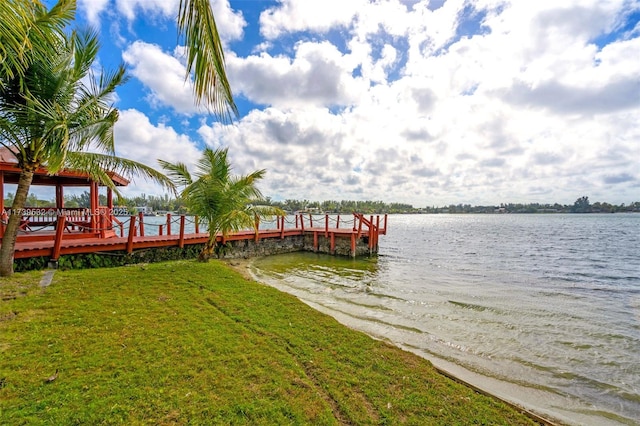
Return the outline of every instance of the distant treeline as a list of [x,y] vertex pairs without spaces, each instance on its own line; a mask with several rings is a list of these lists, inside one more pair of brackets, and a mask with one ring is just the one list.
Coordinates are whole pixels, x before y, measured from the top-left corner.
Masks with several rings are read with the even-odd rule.
[[584,196],[577,199],[575,203],[570,205],[531,203],[501,203],[500,205],[474,206],[467,204],[450,205],[438,207],[415,207],[409,204],[397,203],[385,203],[381,201],[331,201],[313,202],[306,200],[287,200],[283,202],[274,202],[267,198],[268,203],[278,206],[287,211],[292,212],[304,210],[331,213],[346,213],[357,212],[366,214],[381,213],[418,213],[429,214],[452,213],[456,214],[473,213],[491,214],[498,213],[604,213],[627,212],[640,212],[640,202],[634,202],[628,205],[624,204],[617,205],[601,202],[590,203],[588,197]]
[[[531,203],[502,203],[498,205],[474,206],[467,204],[453,204],[445,206],[419,207],[403,203],[387,203],[380,201],[355,201],[345,200],[339,201],[333,200],[321,201],[295,200],[275,201],[268,197],[264,200],[254,202],[258,204],[266,204],[279,207],[290,213],[305,211],[315,213],[339,213],[348,214],[354,212],[369,214],[392,214],[396,213],[435,214],[448,213],[459,214],[480,213],[484,214],[513,213],[601,213],[640,212],[640,201],[617,205],[604,202],[591,203],[587,196],[582,196],[571,205]],[[134,211],[136,207],[145,207],[153,211],[165,211],[181,213],[189,213],[185,202],[179,198],[174,198],[167,195],[159,196],[141,194],[140,196],[120,199],[116,202],[120,205],[128,207],[130,211]],[[65,196],[65,207],[89,207],[89,192],[78,195]],[[40,200],[31,193],[26,204],[31,207],[42,207],[55,206],[55,200]],[[14,195],[10,193],[5,200],[5,206],[10,206]],[[100,195],[100,205],[106,205],[106,196]]]

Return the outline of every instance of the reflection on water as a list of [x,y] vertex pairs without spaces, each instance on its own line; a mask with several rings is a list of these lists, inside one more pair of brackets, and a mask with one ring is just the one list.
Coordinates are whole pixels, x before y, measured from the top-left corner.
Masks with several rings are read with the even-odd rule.
[[346,324],[425,356],[438,365],[501,396],[567,422],[579,424],[635,424],[640,417],[640,254],[639,215],[559,215],[469,216],[442,215],[438,216],[391,216],[388,236],[381,238],[379,258],[356,260],[309,253],[297,253],[257,259],[252,269],[257,279],[295,295]]

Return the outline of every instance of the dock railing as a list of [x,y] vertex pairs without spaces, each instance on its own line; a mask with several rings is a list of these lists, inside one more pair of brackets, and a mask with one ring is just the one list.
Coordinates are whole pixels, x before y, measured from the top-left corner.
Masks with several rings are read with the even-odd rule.
[[[179,247],[184,247],[186,239],[202,241],[207,236],[207,231],[201,232],[201,221],[197,216],[177,215],[169,213],[163,218],[159,216],[150,221],[142,214],[132,215],[127,218],[113,216],[107,208],[101,208],[93,214],[86,209],[64,209],[46,208],[36,212],[30,212],[22,221],[28,224],[19,234],[19,241],[54,241],[52,255],[55,260],[60,254],[64,241],[71,239],[94,238],[108,240],[112,238],[126,239],[126,251],[132,253],[135,244],[141,239],[163,240],[174,240]],[[377,250],[379,235],[385,235],[387,228],[387,215],[365,216],[359,213],[344,216],[339,214],[314,214],[302,213],[288,216],[275,216],[270,220],[256,221],[254,229],[249,229],[228,235],[225,240],[219,235],[222,242],[252,238],[258,241],[262,238],[285,238],[285,236],[313,234],[315,247],[319,246],[318,239],[320,235],[331,239],[331,251],[335,246],[335,237],[350,237],[354,254],[356,240],[362,238],[367,239],[370,250]]]

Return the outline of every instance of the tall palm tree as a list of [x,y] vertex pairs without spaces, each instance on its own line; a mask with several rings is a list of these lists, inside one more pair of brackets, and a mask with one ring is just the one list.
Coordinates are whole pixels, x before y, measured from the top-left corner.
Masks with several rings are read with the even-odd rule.
[[[173,189],[171,181],[158,171],[136,162],[115,156],[113,129],[119,113],[110,103],[116,88],[126,80],[124,67],[120,66],[115,72],[102,72],[98,80],[94,78],[91,68],[97,56],[99,45],[96,31],[86,30],[65,36],[61,34],[44,50],[33,57],[23,72],[6,79],[4,86],[0,90],[0,145],[10,150],[16,158],[21,171],[12,208],[12,212],[19,212],[24,208],[35,171],[43,165],[52,175],[64,168],[88,173],[92,179],[117,191],[107,171],[112,171],[128,177],[134,174],[141,174]],[[15,215],[10,215],[0,249],[0,275],[7,276],[13,274],[13,258],[20,217]],[[41,11],[36,4],[34,18],[41,18]]]
[[162,166],[173,179],[176,186],[183,186],[181,196],[186,202],[190,212],[204,219],[208,226],[209,238],[199,257],[200,260],[207,260],[215,252],[217,235],[221,233],[224,239],[232,232],[244,229],[256,227],[256,220],[276,215],[281,216],[285,214],[283,210],[273,206],[257,205],[252,203],[263,198],[256,185],[259,180],[263,178],[266,172],[264,169],[246,175],[236,176],[231,175],[232,168],[228,158],[228,148],[214,150],[206,148],[196,167],[195,179],[191,175],[184,163],[171,163],[160,160]]

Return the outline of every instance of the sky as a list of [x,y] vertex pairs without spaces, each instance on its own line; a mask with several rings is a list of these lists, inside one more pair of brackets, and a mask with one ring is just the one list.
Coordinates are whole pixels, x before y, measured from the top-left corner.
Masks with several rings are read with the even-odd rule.
[[[76,25],[93,25],[101,34],[100,66],[111,71],[123,62],[131,79],[118,89],[115,104],[121,114],[115,130],[117,154],[158,168],[157,159],[187,164],[192,170],[204,147],[228,148],[235,175],[266,169],[266,176],[258,185],[264,195],[274,200],[368,200],[405,203],[418,207],[458,204],[487,205],[513,202],[572,203],[579,197],[616,204],[640,201],[640,0],[275,0],[211,0],[214,13],[224,45],[227,74],[241,115],[227,125],[195,105],[175,24],[179,0],[78,0]],[[163,195],[162,189],[139,178],[124,191],[124,195]]]

